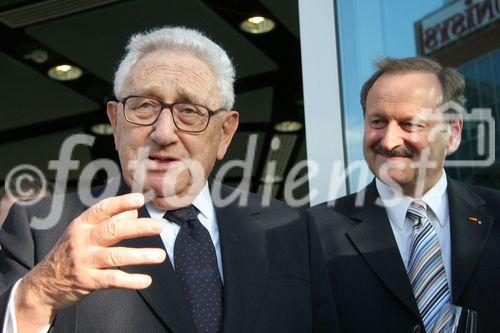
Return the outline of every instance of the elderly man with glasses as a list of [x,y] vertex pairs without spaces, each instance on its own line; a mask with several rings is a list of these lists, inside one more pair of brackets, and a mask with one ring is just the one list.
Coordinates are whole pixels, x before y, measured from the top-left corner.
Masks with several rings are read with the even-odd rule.
[[[88,208],[77,194],[66,194],[63,214],[51,229],[41,230],[29,226],[33,216],[46,216],[54,200],[43,200],[33,207],[13,206],[0,237],[3,250],[0,259],[0,286],[3,292],[0,302],[4,315],[4,332],[113,332],[336,332],[335,309],[316,231],[301,212],[274,200],[266,206],[257,195],[248,195],[246,206],[233,202],[219,206],[211,193],[220,189],[219,197],[227,197],[233,189],[207,182],[215,162],[223,158],[238,125],[238,113],[232,110],[234,99],[234,67],[224,50],[199,32],[183,28],[162,28],[131,37],[125,54],[115,74],[114,88],[117,100],[108,102],[107,108],[122,169],[118,195],[107,198]],[[99,188],[94,191],[97,195],[106,190]]]

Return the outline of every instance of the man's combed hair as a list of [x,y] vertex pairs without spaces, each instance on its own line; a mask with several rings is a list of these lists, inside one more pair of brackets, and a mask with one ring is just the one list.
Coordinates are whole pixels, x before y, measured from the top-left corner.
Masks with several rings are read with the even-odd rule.
[[366,110],[366,102],[369,91],[377,79],[384,74],[389,73],[419,72],[435,74],[439,81],[443,92],[443,103],[454,102],[464,107],[466,100],[464,96],[465,81],[462,75],[456,69],[449,67],[442,67],[438,62],[426,57],[419,56],[399,59],[393,58],[383,58],[376,62],[376,71],[364,84],[361,91],[360,101],[365,114]]
[[234,103],[234,87],[235,71],[234,66],[227,53],[222,48],[199,31],[183,27],[164,27],[141,33],[135,34],[130,39],[126,48],[127,52],[121,61],[115,73],[114,84],[114,93],[116,98],[120,99],[126,97],[122,95],[128,75],[136,62],[147,54],[160,50],[171,51],[184,51],[198,58],[206,63],[213,71],[217,79],[220,92],[220,105],[222,109],[231,110]]

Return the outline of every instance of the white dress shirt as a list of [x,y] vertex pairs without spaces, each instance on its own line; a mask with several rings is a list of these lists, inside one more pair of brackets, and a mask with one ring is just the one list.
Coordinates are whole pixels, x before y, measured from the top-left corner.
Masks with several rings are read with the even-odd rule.
[[[200,222],[208,231],[213,242],[216,253],[218,268],[223,282],[223,277],[222,262],[218,228],[215,211],[207,182],[199,195],[194,199],[193,204],[199,211],[198,218]],[[169,259],[173,267],[175,267],[174,255],[174,248],[175,240],[180,229],[180,226],[163,218],[164,224],[160,236],[162,240]],[[12,289],[8,304],[7,310],[3,325],[3,333],[17,333],[16,317],[15,313],[14,298],[15,292],[20,281],[19,279]],[[156,209],[149,202],[146,205],[148,212],[152,218],[158,218],[162,219],[166,211]],[[38,333],[47,333],[51,326],[47,326]]]
[[[427,204],[428,208],[427,212],[429,221],[436,230],[440,246],[442,258],[450,292],[451,294],[451,256],[450,225],[449,208],[447,190],[447,181],[445,173],[443,169],[443,174],[434,186],[419,199]],[[406,220],[406,214],[411,202],[415,199],[396,191],[376,178],[376,186],[380,197],[387,213],[394,236],[403,262],[407,268],[410,255],[410,249],[412,238],[413,227],[410,222]]]

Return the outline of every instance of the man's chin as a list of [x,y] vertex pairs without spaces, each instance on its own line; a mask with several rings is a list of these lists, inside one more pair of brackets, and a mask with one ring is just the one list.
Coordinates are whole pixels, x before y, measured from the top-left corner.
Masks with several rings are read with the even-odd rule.
[[402,188],[406,185],[412,181],[413,177],[404,172],[400,170],[389,170],[384,172],[380,172],[380,170],[378,171],[376,175],[379,180],[380,180],[387,185],[391,187],[396,187]]
[[161,196],[156,195],[151,198],[150,201],[153,206],[154,207],[161,210],[172,210],[188,206],[195,200],[195,196],[187,194],[181,195],[176,194],[172,195],[166,196],[161,195]]
[[185,180],[170,184],[149,184],[148,188],[146,198],[150,200],[154,207],[161,209],[165,209],[169,210],[189,206],[201,191],[205,184],[206,180],[198,182],[194,184]]

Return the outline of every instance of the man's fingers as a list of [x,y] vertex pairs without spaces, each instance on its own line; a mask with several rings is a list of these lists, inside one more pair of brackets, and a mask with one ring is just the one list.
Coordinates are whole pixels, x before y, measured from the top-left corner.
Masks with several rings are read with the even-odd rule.
[[107,269],[105,270],[96,270],[95,275],[96,289],[108,289],[112,288],[131,289],[137,290],[140,289],[144,289],[150,286],[152,282],[152,278],[148,275],[144,274],[130,274],[118,269]]
[[138,248],[116,247],[112,247],[108,248],[105,248],[98,251],[94,254],[94,264],[95,268],[113,268],[119,266],[154,264],[162,263],[166,258],[166,254],[165,250],[158,248]]
[[111,219],[121,220],[128,219],[137,219],[138,217],[138,211],[136,210],[129,210],[131,211],[126,211],[113,216]]
[[84,212],[81,217],[85,223],[92,224],[98,224],[118,214],[128,211],[135,210],[144,205],[144,195],[141,193],[131,193],[120,196],[107,198],[101,201]]
[[127,239],[140,237],[157,235],[161,232],[163,225],[160,219],[144,218],[138,219],[124,219],[122,220],[112,219],[93,228],[90,235],[92,242],[101,246],[108,246],[113,245],[122,240]]

